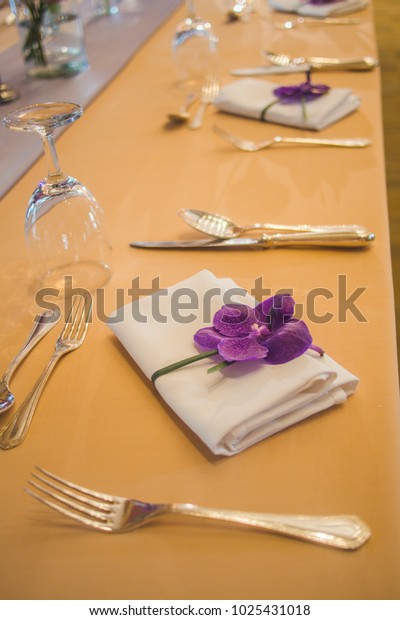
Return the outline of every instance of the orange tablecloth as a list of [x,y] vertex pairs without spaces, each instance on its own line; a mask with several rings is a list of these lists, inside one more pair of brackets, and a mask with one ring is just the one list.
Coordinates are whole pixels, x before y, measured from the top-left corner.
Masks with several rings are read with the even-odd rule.
[[[57,142],[61,167],[87,184],[104,207],[113,244],[114,277],[97,297],[95,317],[83,347],[60,363],[41,398],[28,438],[21,447],[1,454],[2,470],[0,485],[0,530],[2,534],[0,593],[4,599],[395,599],[400,596],[400,437],[393,301],[383,157],[379,69],[369,73],[336,73],[322,76],[332,86],[349,86],[362,97],[361,110],[320,133],[325,137],[371,137],[373,146],[360,151],[284,148],[250,154],[234,150],[211,131],[213,122],[248,138],[301,134],[297,131],[208,111],[202,131],[165,128],[166,113],[177,107],[182,98],[175,85],[169,42],[183,10],[173,15]],[[331,409],[229,458],[214,458],[163,403],[105,325],[104,316],[129,300],[128,288],[136,277],[142,289],[173,284],[205,268],[250,290],[259,277],[271,292],[290,287],[297,302],[304,304],[315,341],[361,380],[355,395],[344,405]],[[169,519],[118,537],[84,530],[38,504],[22,491],[35,463],[88,487],[151,501],[174,501],[266,512],[328,514],[355,513],[371,526],[372,539],[357,552],[343,552],[244,529]],[[225,213],[241,224],[264,219],[288,223],[361,223],[375,232],[377,241],[366,251],[303,250],[291,249],[260,252],[146,251],[128,247],[133,239],[194,238],[176,214],[178,208],[190,207]],[[363,23],[356,27],[303,27],[288,33],[274,29],[265,15],[254,14],[249,23],[226,24],[212,0],[203,0],[197,9],[212,21],[220,38],[222,83],[229,83],[229,68],[258,64],[263,47],[296,53],[353,56],[377,53],[371,8],[359,13]],[[26,200],[44,169],[41,159],[1,201],[2,241],[0,248],[0,363],[5,367],[26,336],[35,310],[23,239],[23,224]],[[53,331],[35,350],[11,383],[20,403],[50,355],[57,334]],[[346,311],[346,300],[360,288],[356,304],[362,316]],[[297,76],[276,77],[277,84],[291,84]],[[317,318],[331,312],[329,323]]]

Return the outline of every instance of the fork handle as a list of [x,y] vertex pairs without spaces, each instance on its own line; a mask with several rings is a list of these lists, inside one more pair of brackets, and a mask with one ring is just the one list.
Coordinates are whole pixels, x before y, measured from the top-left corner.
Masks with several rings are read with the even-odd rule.
[[207,106],[208,104],[204,102],[200,102],[200,104],[196,113],[196,114],[193,119],[189,125],[190,130],[191,129],[198,129],[202,127],[204,114]]
[[29,430],[36,406],[45,385],[51,373],[63,352],[61,351],[55,351],[31,392],[9,422],[0,432],[0,448],[5,450],[19,446],[24,440]]
[[237,523],[275,533],[311,542],[334,547],[353,550],[358,548],[368,540],[371,534],[370,530],[358,517],[351,515],[319,516],[266,514],[219,509],[206,508],[190,504],[173,504],[171,508],[173,513],[189,516]]
[[365,138],[355,138],[333,139],[312,138],[300,137],[277,137],[273,140],[277,143],[296,144],[322,146],[357,148],[362,148],[370,145],[372,140]]

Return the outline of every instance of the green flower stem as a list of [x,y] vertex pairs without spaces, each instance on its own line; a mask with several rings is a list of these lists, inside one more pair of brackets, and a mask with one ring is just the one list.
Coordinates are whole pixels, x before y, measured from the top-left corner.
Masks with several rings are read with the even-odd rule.
[[154,372],[151,377],[151,381],[155,384],[156,379],[163,375],[167,374],[175,370],[195,362],[206,358],[218,354],[218,350],[214,349],[179,361],[162,368]]
[[30,17],[30,25],[24,46],[25,57],[26,61],[33,60],[40,66],[44,66],[47,65],[47,60],[43,49],[41,29],[43,18],[46,8],[45,6],[41,1],[37,6],[34,0],[26,0],[26,5],[29,11]]

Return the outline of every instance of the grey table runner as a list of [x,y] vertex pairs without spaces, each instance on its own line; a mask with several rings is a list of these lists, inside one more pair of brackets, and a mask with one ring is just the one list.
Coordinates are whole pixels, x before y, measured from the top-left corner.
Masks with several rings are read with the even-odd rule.
[[[16,101],[3,105],[0,110],[1,120],[8,112],[28,104],[49,101],[72,101],[85,107],[118,72],[149,37],[181,3],[182,0],[133,0],[121,5],[121,10],[118,15],[110,17],[94,17],[90,8],[90,0],[86,0],[82,7],[82,15],[85,26],[85,35],[90,67],[82,73],[69,78],[43,79],[26,78],[20,46],[16,45],[4,51],[0,56],[0,74],[22,95]],[[43,152],[39,138],[25,133],[16,133],[5,128],[1,122],[0,131],[0,198],[6,193]]]

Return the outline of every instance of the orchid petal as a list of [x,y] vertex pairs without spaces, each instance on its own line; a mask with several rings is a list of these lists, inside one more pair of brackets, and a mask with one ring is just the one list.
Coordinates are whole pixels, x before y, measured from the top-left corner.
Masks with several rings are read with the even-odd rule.
[[298,357],[307,351],[310,347],[312,343],[312,338],[307,326],[302,320],[292,319],[273,332],[263,343],[268,347],[268,354],[265,362],[272,364],[282,364],[290,361]]
[[256,306],[255,311],[255,315],[257,322],[267,325],[271,333],[293,318],[294,308],[295,303],[293,298],[287,294],[279,294],[265,300]]
[[194,340],[196,344],[204,348],[209,349],[214,349],[218,347],[219,343],[223,340],[223,336],[222,336],[212,327],[207,327],[199,329],[194,336]]
[[259,343],[256,337],[252,336],[246,336],[248,337],[236,338],[224,338],[217,347],[220,355],[228,362],[261,359],[265,358],[268,354],[268,350],[267,346],[264,346]]
[[254,311],[251,307],[244,304],[228,304],[223,306],[214,316],[213,323],[215,329],[221,334],[225,336],[235,336],[247,335],[250,333],[252,325],[256,322]]

